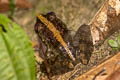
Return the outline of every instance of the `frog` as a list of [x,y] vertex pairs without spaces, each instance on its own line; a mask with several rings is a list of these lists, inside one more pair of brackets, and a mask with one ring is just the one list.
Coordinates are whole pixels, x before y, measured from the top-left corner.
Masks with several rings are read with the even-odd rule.
[[[83,25],[78,29],[73,37],[72,36],[70,33],[70,31],[67,27],[67,26],[63,21],[58,18],[54,12],[50,12],[46,14],[39,14],[48,20],[50,22],[46,23],[43,23],[41,19],[38,16],[36,21],[36,23],[34,27],[35,32],[37,33],[39,42],[39,46],[40,50],[39,51],[39,55],[44,61],[43,63],[46,67],[46,71],[49,75],[50,76],[60,74],[62,74],[69,71],[74,69],[74,67],[79,61],[83,64],[87,65],[90,58],[91,54],[93,50],[92,40],[90,31],[90,27],[87,25]],[[59,34],[67,46],[67,47],[72,54],[69,54],[65,48],[59,40],[55,37],[54,32],[51,31],[46,24],[50,25],[48,24],[52,23],[54,26],[54,28],[61,34]],[[88,48],[89,47],[91,48]]]
[[[53,32],[50,31],[44,23],[42,23],[37,17],[37,21],[35,25],[35,32],[37,33],[39,40],[38,38],[39,42],[40,50],[39,54],[40,52],[40,57],[43,58],[44,62],[45,65],[50,67],[49,68],[49,70],[47,66],[47,73],[55,74],[59,73],[63,73],[72,69],[71,67],[70,69],[68,65],[71,64],[72,61],[67,54],[67,53],[63,47],[58,40],[54,37]],[[54,12],[50,12],[50,13],[45,14],[47,15],[42,14],[43,18],[44,17],[53,24],[54,24],[55,28],[59,31],[60,31],[60,35],[61,35],[68,46],[70,46],[69,48],[72,50],[70,51],[74,51],[71,45],[70,45],[71,41],[70,43],[71,36],[67,34],[69,33],[69,31],[64,23],[58,18],[57,18],[55,13]],[[56,72],[58,73],[50,72],[52,71],[56,71],[54,70],[58,70]],[[66,68],[66,71],[63,69]],[[69,42],[68,40],[69,38]]]

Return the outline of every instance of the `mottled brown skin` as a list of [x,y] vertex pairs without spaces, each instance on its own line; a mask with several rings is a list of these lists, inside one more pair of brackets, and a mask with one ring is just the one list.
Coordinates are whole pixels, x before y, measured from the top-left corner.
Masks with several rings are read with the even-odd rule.
[[[37,18],[37,23],[35,25],[35,29],[36,33],[42,36],[43,38],[47,40],[49,44],[52,44],[55,48],[59,43],[55,37],[54,37],[52,32],[38,19]],[[54,24],[54,25],[58,31],[60,31],[61,36],[64,37],[64,35],[68,34],[68,30],[66,26],[61,20],[57,18],[54,12],[50,12],[52,13],[47,13],[46,15],[42,15],[46,18],[47,18],[47,20]]]
[[[53,35],[53,33],[38,19],[37,20],[37,21],[34,28],[35,28],[35,32],[36,32],[39,38],[40,50],[40,57],[44,59],[44,63],[47,67],[46,70],[47,68],[47,73],[49,73],[53,75],[63,73],[67,71],[71,70],[68,65],[69,65],[69,64],[72,60],[69,58],[65,50],[62,46]],[[49,13],[45,14],[47,15],[42,15],[48,20],[55,26],[58,31],[60,31],[60,33],[63,38],[67,43],[67,41],[68,40],[64,39],[68,37],[68,30],[66,26],[61,20],[56,17],[55,13],[51,12]],[[65,67],[66,69],[66,70],[64,69]],[[48,67],[49,65],[49,69]],[[56,70],[56,74],[55,72]]]
[[82,60],[80,61],[84,64],[88,64],[88,62],[90,58],[91,54],[93,51],[93,47],[92,38],[91,34],[90,27],[89,25],[84,24],[82,25],[81,25],[79,29],[77,31],[73,39],[75,39],[73,41],[73,45],[76,51],[77,51],[76,54],[76,58]]
[[[40,48],[40,57],[44,59],[44,65],[45,63],[47,73],[49,73],[53,75],[63,73],[70,70],[72,69],[68,66],[72,63],[75,63],[69,58],[67,53],[63,47],[57,40],[53,35],[53,33],[47,28],[48,27],[38,19],[37,20],[37,21],[34,28],[35,28],[35,32],[36,32],[39,38]],[[93,50],[93,46],[91,41],[92,41],[90,30],[90,27],[87,25],[82,25],[78,30],[73,38],[72,40],[72,38],[70,34],[69,35],[69,30],[68,30],[66,25],[58,18],[56,16],[54,12],[50,12],[45,15],[42,16],[44,17],[53,24],[60,33],[60,34],[63,38],[66,43],[71,51],[73,55],[76,59],[76,60],[80,60],[83,64],[87,64],[91,55],[91,54]]]

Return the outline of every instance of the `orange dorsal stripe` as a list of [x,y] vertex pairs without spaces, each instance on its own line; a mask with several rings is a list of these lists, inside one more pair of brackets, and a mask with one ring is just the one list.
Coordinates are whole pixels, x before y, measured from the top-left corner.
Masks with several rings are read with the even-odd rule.
[[38,15],[38,17],[40,20],[41,21],[42,21],[53,34],[54,36],[60,43],[65,49],[69,56],[72,60],[76,60],[75,59],[72,54],[67,45],[60,34],[60,32],[56,29],[54,25],[44,17],[42,15]]

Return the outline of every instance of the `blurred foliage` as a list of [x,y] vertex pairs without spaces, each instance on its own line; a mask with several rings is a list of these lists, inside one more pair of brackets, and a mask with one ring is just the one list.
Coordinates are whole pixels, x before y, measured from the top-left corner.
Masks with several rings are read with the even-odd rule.
[[10,0],[10,6],[9,4],[10,8],[10,12],[11,11],[9,15],[9,17],[12,17],[15,11],[15,1],[14,0]]
[[32,46],[28,37],[25,33],[21,28],[21,27],[13,22],[5,16],[1,14],[0,15],[0,80],[35,80],[35,66],[34,53],[32,47]]

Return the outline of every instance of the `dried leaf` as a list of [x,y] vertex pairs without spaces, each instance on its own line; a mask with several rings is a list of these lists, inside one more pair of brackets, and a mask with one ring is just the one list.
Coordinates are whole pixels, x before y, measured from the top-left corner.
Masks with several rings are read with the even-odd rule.
[[[119,68],[120,68],[120,63],[119,65],[120,61],[120,51],[119,53],[106,61],[105,61],[99,65],[93,67],[91,70],[77,78],[74,80],[104,80],[109,76],[115,71]],[[115,79],[110,79],[113,80]]]
[[120,68],[118,69],[105,79],[106,80],[120,80]]
[[[25,0],[14,0],[15,2],[16,9],[17,8],[22,9],[31,8],[32,6],[33,5],[29,2]],[[10,9],[10,5],[9,7],[10,3],[9,0],[0,0],[0,12],[1,12],[9,11]]]
[[93,39],[93,44],[99,44],[105,40],[107,38],[113,33],[119,29],[120,27],[120,1],[118,0],[107,0],[100,9],[94,17],[89,24],[91,27],[91,31]]

